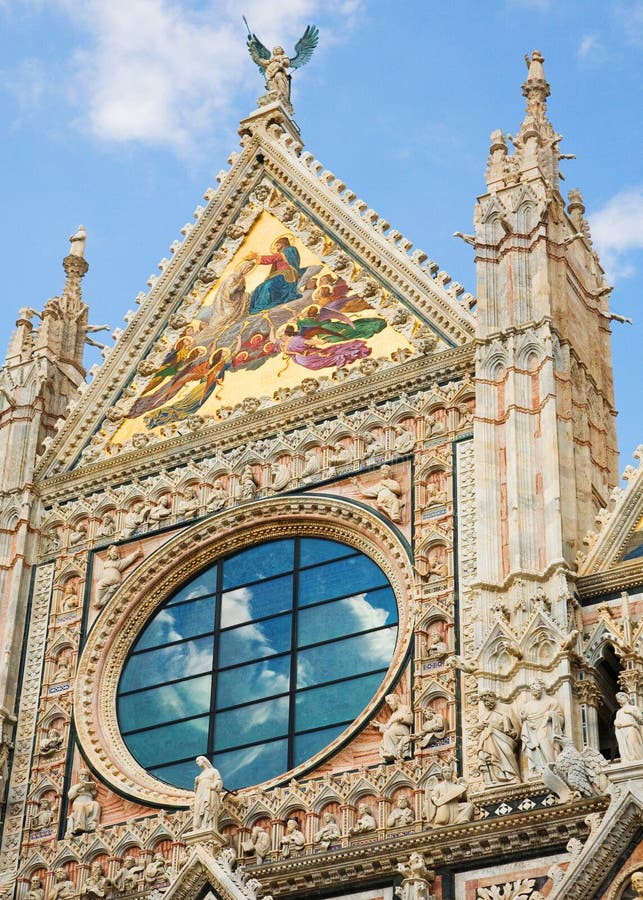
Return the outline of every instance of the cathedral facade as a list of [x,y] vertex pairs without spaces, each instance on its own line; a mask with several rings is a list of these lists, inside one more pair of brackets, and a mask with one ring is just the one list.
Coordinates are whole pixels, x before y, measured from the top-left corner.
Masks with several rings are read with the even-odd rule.
[[0,897],[13,900],[336,898],[400,900],[623,900],[643,896],[643,466],[626,466],[620,488],[610,345],[609,288],[594,250],[580,192],[560,193],[560,136],[549,123],[543,57],[534,50],[522,89],[527,108],[511,151],[502,130],[492,133],[484,194],[477,199],[471,243],[478,271],[474,297],[305,150],[290,106],[290,60],[251,42],[256,63],[265,69],[267,92],[240,126],[241,145],[177,241],[122,331],[86,380],[82,353],[91,330],[81,284],[88,267],[82,228],[72,237],[63,290],[38,312],[22,308],[0,378],[0,634],[0,762],[2,826]]

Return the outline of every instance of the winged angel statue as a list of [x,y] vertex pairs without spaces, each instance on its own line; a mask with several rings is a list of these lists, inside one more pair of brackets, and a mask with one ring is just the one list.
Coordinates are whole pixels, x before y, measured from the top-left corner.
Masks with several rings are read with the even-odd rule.
[[295,45],[295,55],[291,58],[287,56],[283,48],[279,46],[273,48],[272,55],[255,34],[250,32],[248,27],[248,35],[247,46],[252,59],[264,74],[268,94],[270,98],[280,99],[290,104],[290,85],[291,77],[288,73],[288,69],[296,69],[301,67],[309,61],[318,42],[319,36],[318,28],[314,25],[308,25],[302,36]]

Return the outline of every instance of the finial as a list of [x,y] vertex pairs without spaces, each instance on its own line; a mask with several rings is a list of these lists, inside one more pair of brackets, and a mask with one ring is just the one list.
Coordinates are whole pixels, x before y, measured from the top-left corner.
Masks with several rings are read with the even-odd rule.
[[86,238],[86,232],[84,226],[80,224],[75,234],[70,237],[70,255],[84,258]]
[[544,118],[546,106],[546,99],[550,94],[550,86],[546,80],[543,66],[544,58],[539,50],[533,50],[530,60],[527,56],[528,72],[526,81],[522,84],[522,93],[527,99],[527,113],[538,119]]
[[272,53],[266,48],[255,34],[251,32],[245,17],[243,17],[248,32],[247,45],[251,57],[265,77],[266,95],[259,100],[260,106],[275,101],[281,101],[290,107],[290,87],[291,77],[288,73],[288,69],[297,69],[306,64],[310,59],[319,39],[319,31],[315,25],[307,26],[304,33],[295,46],[295,55],[291,58],[287,56],[283,48],[279,46],[274,47]]

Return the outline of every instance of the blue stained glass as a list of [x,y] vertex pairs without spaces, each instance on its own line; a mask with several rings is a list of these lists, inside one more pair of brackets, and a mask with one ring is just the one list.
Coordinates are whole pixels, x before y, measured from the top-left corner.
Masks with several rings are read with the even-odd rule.
[[315,538],[302,538],[300,542],[300,565],[302,568],[326,561],[337,559],[349,555],[357,553],[354,547],[330,540]]
[[212,594],[216,591],[217,585],[217,571],[215,566],[206,570],[194,578],[180,589],[167,601],[166,605],[170,605],[184,601]]
[[214,631],[214,617],[216,601],[214,597],[208,597],[166,608],[162,608],[148,623],[143,633],[135,645],[134,652],[154,646],[159,646]]
[[397,633],[397,612],[394,595],[386,576],[373,561],[352,547],[328,539],[296,537],[256,545],[217,562],[179,589],[148,621],[124,667],[118,689],[117,714],[124,741],[138,762],[159,779],[182,788],[192,789],[198,770],[193,760],[199,755],[206,755],[221,772],[226,789],[233,790],[276,778],[319,752],[347,728],[378,691],[393,654]]
[[341,725],[295,736],[294,745],[294,758],[293,765],[298,765],[304,762],[326,747],[329,744],[345,729],[346,725]]
[[271,658],[261,662],[249,664],[220,672],[217,678],[216,707],[220,709],[288,692],[290,685],[290,676],[291,660],[290,655],[282,657]]
[[306,605],[359,592],[371,588],[388,585],[386,576],[373,561],[360,554],[359,556],[351,557],[322,565],[306,572],[306,577],[301,579],[299,594],[299,606]]
[[277,777],[288,769],[288,740],[279,740],[217,754],[214,757],[214,765],[219,769],[226,789],[233,790]]
[[118,703],[118,716],[121,728],[125,732],[139,729],[187,717],[209,712],[211,695],[211,675],[206,675],[156,687],[120,697]]
[[194,781],[200,770],[193,759],[184,762],[166,766],[151,768],[149,769],[150,773],[169,784],[189,790],[194,790]]
[[335,723],[344,723],[352,720],[367,704],[376,692],[382,680],[383,671],[366,676],[298,692],[295,703],[295,730],[300,731],[328,726]]
[[126,743],[131,753],[143,767],[152,767],[188,757],[195,757],[206,753],[209,723],[209,716],[197,718],[162,726],[157,728],[128,735]]
[[367,629],[381,627],[395,621],[397,617],[395,599],[392,591],[389,587],[359,594],[317,606],[300,609],[298,617],[298,641],[300,646],[333,639],[361,632]]
[[293,567],[293,540],[285,539],[254,546],[238,553],[224,561],[223,568],[223,591],[234,587],[291,571]]
[[212,635],[161,648],[150,650],[131,656],[126,664],[119,686],[119,691],[124,692],[163,683],[192,675],[201,674],[211,670],[214,640]]
[[288,726],[289,697],[281,697],[218,713],[216,717],[214,744],[215,751],[227,750],[232,747],[287,736]]
[[293,577],[289,575],[284,577],[280,577],[256,584],[237,588],[223,593],[221,603],[221,627],[226,628],[256,619],[277,614],[291,610],[293,599]]
[[392,627],[299,651],[297,663],[297,687],[301,688],[360,674],[365,671],[386,668],[391,658],[396,641],[397,626]]
[[277,617],[224,631],[220,635],[218,664],[221,668],[289,651],[291,646],[292,615],[282,615]]

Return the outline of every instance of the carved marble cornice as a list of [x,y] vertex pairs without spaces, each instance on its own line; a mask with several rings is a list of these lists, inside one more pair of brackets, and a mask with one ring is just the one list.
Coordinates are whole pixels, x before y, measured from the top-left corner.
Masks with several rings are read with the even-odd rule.
[[312,397],[303,397],[223,421],[192,434],[177,436],[150,446],[106,458],[100,462],[47,478],[37,486],[44,503],[59,502],[70,496],[102,489],[108,480],[111,486],[157,472],[160,467],[171,468],[207,455],[208,447],[222,449],[240,446],[275,433],[297,427],[310,421],[333,418],[339,413],[349,411],[360,405],[388,400],[396,394],[426,390],[433,383],[463,378],[473,370],[473,345],[466,345],[428,357],[412,360],[393,369],[389,369],[343,384]]
[[587,830],[584,819],[591,812],[603,812],[607,805],[607,798],[597,798],[524,814],[508,816],[503,819],[481,820],[465,825],[447,827],[370,844],[361,842],[337,852],[314,855],[254,868],[266,891],[279,896],[294,895],[313,888],[328,888],[346,883],[347,879],[364,881],[394,873],[399,859],[411,852],[420,852],[431,860],[432,868],[451,867],[474,860],[481,862],[501,855],[506,860],[514,854],[524,855],[524,833],[530,835],[530,851],[548,852],[565,845],[571,837],[585,838]]
[[624,562],[612,569],[595,574],[585,576],[578,578],[576,584],[578,592],[581,598],[587,600],[607,594],[626,590],[643,584],[643,558],[637,558],[630,561]]

